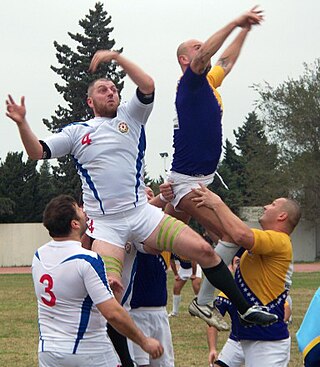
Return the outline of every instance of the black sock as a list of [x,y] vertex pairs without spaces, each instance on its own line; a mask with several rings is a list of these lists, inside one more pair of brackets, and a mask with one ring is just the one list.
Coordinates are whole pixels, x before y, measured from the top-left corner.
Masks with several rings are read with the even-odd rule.
[[129,352],[127,342],[127,338],[121,334],[116,330],[108,323],[107,331],[110,338],[119,357],[121,361],[122,367],[134,367],[134,365]]
[[244,314],[248,309],[250,305],[241,293],[234,280],[228,268],[222,260],[219,264],[213,267],[209,268],[202,268],[203,271],[209,282],[218,289],[222,291],[230,300],[237,308],[240,314]]

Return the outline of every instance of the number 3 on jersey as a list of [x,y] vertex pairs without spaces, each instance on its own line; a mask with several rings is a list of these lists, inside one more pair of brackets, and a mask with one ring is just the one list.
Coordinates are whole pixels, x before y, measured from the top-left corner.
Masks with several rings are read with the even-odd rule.
[[45,305],[52,307],[55,306],[56,302],[56,297],[54,293],[52,291],[53,285],[53,281],[52,277],[48,274],[44,274],[40,279],[40,283],[44,284],[46,286],[45,289],[45,293],[47,293],[50,298],[51,299],[49,299],[42,297],[41,298],[41,299]]
[[81,142],[82,144],[83,145],[87,145],[91,144],[92,140],[90,138],[90,133],[87,134],[83,137]]

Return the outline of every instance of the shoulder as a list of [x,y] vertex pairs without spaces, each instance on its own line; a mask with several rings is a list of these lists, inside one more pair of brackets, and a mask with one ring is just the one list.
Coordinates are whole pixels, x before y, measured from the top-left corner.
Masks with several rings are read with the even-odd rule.
[[272,230],[268,230],[252,229],[254,236],[254,245],[251,251],[254,252],[258,249],[261,248],[265,254],[270,251],[285,252],[292,251],[292,247],[291,240],[289,235],[285,233]]
[[87,121],[83,121],[73,122],[68,124],[62,127],[61,128],[59,131],[71,130],[75,130],[79,129],[88,128],[92,127],[94,124],[94,119],[92,119]]
[[271,230],[264,230],[260,229],[252,228],[252,232],[253,232],[255,237],[267,240],[273,240],[290,241],[290,237],[287,233]]

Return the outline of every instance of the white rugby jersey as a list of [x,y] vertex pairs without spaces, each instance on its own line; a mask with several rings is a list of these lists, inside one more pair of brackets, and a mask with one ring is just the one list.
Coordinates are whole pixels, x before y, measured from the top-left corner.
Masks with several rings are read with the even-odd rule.
[[114,352],[111,342],[106,333],[106,320],[100,313],[95,305],[114,297],[107,281],[103,260],[96,253],[82,248],[80,242],[74,241],[56,241],[52,240],[38,249],[34,256],[32,264],[32,273],[36,295],[38,302],[39,331],[40,335],[38,351],[53,351],[65,353],[78,353],[76,354],[103,352],[107,351]]
[[86,122],[75,123],[67,126],[60,132],[50,137],[44,141],[50,149],[52,158],[60,157],[70,153],[74,158],[77,169],[82,181],[84,208],[89,217],[94,217],[107,214],[112,214],[138,206],[146,202],[145,187],[143,180],[144,158],[146,143],[144,126],[152,110],[153,103],[145,104],[140,101],[135,93],[133,98],[129,102],[119,105],[116,118],[107,118],[97,117]]

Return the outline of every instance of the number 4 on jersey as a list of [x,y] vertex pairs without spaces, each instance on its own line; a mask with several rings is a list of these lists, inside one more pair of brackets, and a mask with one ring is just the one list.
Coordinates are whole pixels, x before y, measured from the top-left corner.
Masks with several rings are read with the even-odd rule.
[[89,135],[91,134],[89,133],[85,135],[82,139],[82,142],[81,140],[82,145],[86,145],[87,143],[87,145],[91,144],[92,140],[91,140]]

